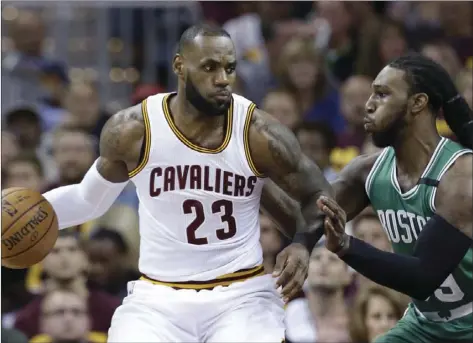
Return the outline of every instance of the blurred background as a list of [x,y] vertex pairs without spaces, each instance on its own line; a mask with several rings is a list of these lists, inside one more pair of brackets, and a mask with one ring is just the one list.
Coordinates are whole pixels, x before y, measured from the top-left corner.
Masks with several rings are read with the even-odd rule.
[[[330,181],[355,156],[377,150],[362,130],[364,105],[370,94],[370,82],[387,62],[411,50],[416,50],[442,64],[456,82],[460,92],[472,106],[473,29],[471,2],[340,1],[292,2],[156,2],[135,0],[82,2],[2,1],[1,138],[1,167],[2,189],[18,186],[44,191],[60,186],[79,182],[97,156],[100,131],[110,115],[155,93],[174,90],[176,83],[170,64],[179,36],[190,25],[201,22],[221,24],[231,35],[236,45],[238,62],[236,93],[246,96],[294,131],[306,154],[316,162]],[[26,270],[2,269],[1,282],[2,342],[104,342],[113,312],[126,294],[126,282],[137,279],[138,238],[137,197],[131,184],[106,214],[97,220],[63,231],[54,249],[41,264]],[[334,255],[320,245],[312,253],[309,274],[304,293],[287,305],[287,342],[369,342],[393,326],[402,315],[408,299],[359,276]],[[390,250],[390,244],[376,215],[369,208],[350,224],[351,233],[381,249]],[[269,218],[261,215],[261,241],[264,251],[264,263],[268,274],[272,271],[277,253],[287,244]],[[454,139],[445,122],[440,117],[437,122],[440,134]]]

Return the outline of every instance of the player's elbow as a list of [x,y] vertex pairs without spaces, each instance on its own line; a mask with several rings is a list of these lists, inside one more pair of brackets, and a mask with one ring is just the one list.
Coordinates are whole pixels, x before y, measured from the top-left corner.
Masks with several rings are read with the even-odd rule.
[[413,293],[409,294],[412,298],[423,301],[427,300],[441,285],[446,278],[446,277],[435,275],[424,275],[421,277],[419,277],[417,284],[412,288],[412,292]]

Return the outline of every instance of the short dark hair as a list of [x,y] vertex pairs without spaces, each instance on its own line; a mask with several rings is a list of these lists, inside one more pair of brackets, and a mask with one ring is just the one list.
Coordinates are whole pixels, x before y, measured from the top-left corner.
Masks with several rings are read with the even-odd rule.
[[428,58],[418,53],[411,53],[396,59],[389,64],[390,67],[405,71],[407,81],[410,87],[410,94],[421,93],[427,94],[429,101],[429,107],[435,116],[442,110],[445,120],[462,145],[468,148],[473,148],[473,124],[472,111],[466,101],[459,93],[453,81],[446,70],[439,64]]
[[102,240],[109,240],[113,242],[116,246],[118,250],[121,254],[127,254],[129,250],[128,246],[125,241],[125,240],[121,234],[115,230],[110,229],[106,228],[100,228],[95,231],[91,234],[90,241],[95,240],[99,241]]
[[24,119],[34,124],[39,125],[41,124],[41,120],[40,116],[36,110],[32,107],[24,106],[26,107],[19,107],[12,109],[8,112],[5,115],[5,123],[7,127],[15,123],[19,119]]
[[220,37],[226,37],[231,38],[230,34],[227,31],[216,25],[206,24],[198,24],[190,27],[184,31],[180,38],[177,52],[182,53],[186,46],[190,44],[195,38],[199,36]]
[[322,122],[314,121],[312,122],[308,121],[304,121],[295,128],[294,132],[296,136],[302,131],[306,131],[319,134],[323,137],[326,145],[325,148],[329,151],[333,150],[336,146],[337,142],[336,134],[335,133],[330,126]]

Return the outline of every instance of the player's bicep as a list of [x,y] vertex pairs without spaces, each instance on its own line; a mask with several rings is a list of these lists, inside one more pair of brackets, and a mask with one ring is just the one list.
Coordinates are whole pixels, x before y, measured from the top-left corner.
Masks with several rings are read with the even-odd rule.
[[472,155],[467,155],[459,158],[442,179],[439,185],[435,200],[436,210],[436,214],[444,218],[446,221],[469,237],[473,239],[473,223],[472,219],[473,209],[473,182],[472,175],[473,171],[472,162]]
[[302,203],[304,203],[318,193],[325,193],[331,195],[332,192],[331,187],[316,164],[314,163],[302,153],[300,146],[294,134],[286,127],[263,112],[259,111],[255,111],[252,120],[252,126],[250,129],[250,148],[256,168],[272,179],[276,184],[287,192],[294,198]]
[[141,111],[139,107],[135,106],[115,114],[109,119],[102,130],[100,140],[100,157],[97,165],[97,169],[104,178],[113,182],[121,182],[127,180],[129,171],[134,169],[139,162],[139,158],[144,135],[144,126],[141,120]]

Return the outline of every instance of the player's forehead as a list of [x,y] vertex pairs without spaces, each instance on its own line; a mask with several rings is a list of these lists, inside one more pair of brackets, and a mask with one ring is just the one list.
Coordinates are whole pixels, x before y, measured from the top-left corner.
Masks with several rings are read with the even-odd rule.
[[405,78],[405,71],[387,66],[382,69],[375,79],[372,84],[372,89],[383,88],[387,88],[393,91],[404,92],[408,90],[408,84]]
[[231,63],[235,62],[236,58],[235,49],[232,41],[230,38],[223,36],[210,36],[198,35],[193,41],[189,48],[190,55],[193,60],[199,63],[207,60],[211,60],[221,62]]

